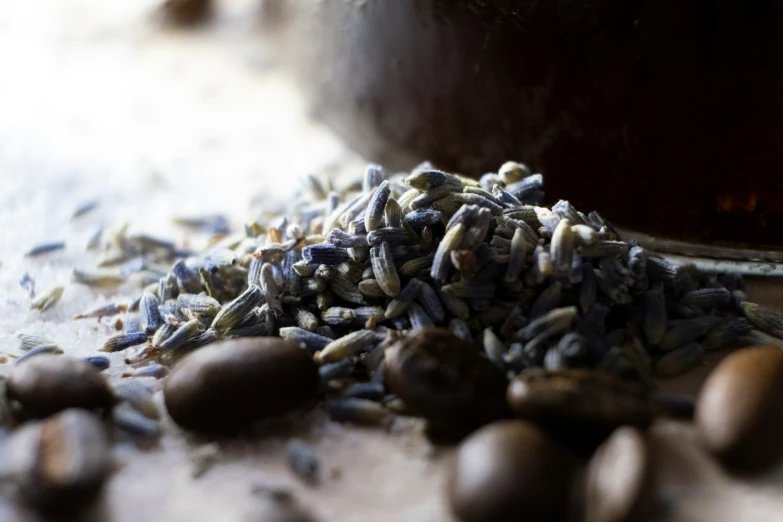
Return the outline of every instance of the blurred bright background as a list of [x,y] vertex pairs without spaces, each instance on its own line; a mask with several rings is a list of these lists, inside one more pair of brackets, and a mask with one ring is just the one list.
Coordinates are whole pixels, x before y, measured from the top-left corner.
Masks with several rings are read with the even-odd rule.
[[[249,200],[274,189],[276,195],[290,189],[295,179],[311,170],[332,170],[350,158],[330,133],[311,123],[291,84],[274,69],[275,50],[262,39],[264,17],[260,0],[224,0],[217,3],[214,16],[199,26],[179,27],[164,23],[158,1],[40,0],[32,2],[1,0],[0,5],[0,175],[0,218],[6,224],[17,197],[28,198],[45,191],[57,199],[97,195],[119,205],[153,180],[165,180],[177,196],[170,211],[235,211],[244,208]],[[7,238],[0,245],[7,249]]]

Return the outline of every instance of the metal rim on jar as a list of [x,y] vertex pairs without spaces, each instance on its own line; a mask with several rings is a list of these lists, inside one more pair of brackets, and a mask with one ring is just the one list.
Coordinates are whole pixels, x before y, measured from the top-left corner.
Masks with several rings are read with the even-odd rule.
[[636,241],[640,246],[657,253],[672,263],[679,265],[692,265],[703,271],[725,273],[729,272],[747,275],[776,276],[783,276],[783,251],[737,248],[713,246],[661,238],[624,229],[618,229],[623,239]]

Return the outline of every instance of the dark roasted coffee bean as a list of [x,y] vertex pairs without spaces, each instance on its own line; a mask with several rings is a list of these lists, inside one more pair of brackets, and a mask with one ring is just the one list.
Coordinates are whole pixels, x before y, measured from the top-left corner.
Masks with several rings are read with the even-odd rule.
[[435,328],[425,328],[413,331],[397,341],[386,350],[384,371],[387,387],[400,398],[413,413],[437,424],[453,428],[456,437],[466,434],[486,423],[508,415],[505,396],[506,379],[502,371],[480,355],[476,346],[455,336],[445,329]]
[[721,460],[730,469],[745,472],[754,472],[767,470],[783,460],[783,390],[783,350],[776,346],[764,346],[741,350],[728,356],[708,377],[699,394],[695,416],[695,423],[699,437],[706,449]]
[[622,427],[617,429],[605,443],[594,454],[587,467],[584,498],[585,502],[584,522],[631,522],[644,519],[650,507],[652,495],[652,466],[650,452],[645,435],[633,427]]
[[579,447],[588,448],[602,442],[616,427],[628,425],[645,429],[652,421],[653,409],[649,396],[642,388],[598,371],[577,369],[569,369],[552,372],[539,369],[531,369],[523,372],[510,383],[508,390],[508,402],[515,415],[520,418],[538,423],[560,438]]
[[112,395],[99,371],[89,362],[63,355],[42,354],[14,366],[8,378],[7,387],[8,397],[20,403],[24,414],[33,417],[45,417],[69,408],[98,409],[108,409],[113,403]]
[[187,429],[204,432],[229,432],[244,428],[261,419],[278,416],[306,404],[314,399],[318,386],[318,371],[310,355],[293,342],[277,338],[256,337],[226,341],[203,348],[189,355],[178,364],[164,382],[164,398],[169,413],[176,423]]
[[12,435],[5,450],[9,473],[13,478],[20,497],[39,510],[59,514],[78,510],[89,504],[97,495],[110,471],[110,450],[104,427],[100,421],[92,414],[80,409],[70,409],[42,421],[26,424]]
[[521,421],[503,421],[490,424],[473,434],[460,445],[454,462],[449,470],[446,489],[449,505],[456,518],[461,522],[516,522],[522,520],[533,522],[557,522],[565,519],[568,493],[575,460],[568,450],[553,440],[545,433],[533,424]]

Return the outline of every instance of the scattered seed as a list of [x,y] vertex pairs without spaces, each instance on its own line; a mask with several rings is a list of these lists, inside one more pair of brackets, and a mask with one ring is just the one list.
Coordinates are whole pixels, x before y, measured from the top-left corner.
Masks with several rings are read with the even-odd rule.
[[159,419],[160,415],[157,405],[153,398],[154,391],[139,379],[125,379],[116,383],[111,386],[111,390],[116,400],[126,402],[132,407],[147,418],[155,420]]
[[419,291],[416,298],[421,305],[423,309],[436,323],[442,323],[445,319],[445,310],[435,290],[428,283],[420,282]]
[[458,223],[447,231],[440,243],[433,259],[431,271],[430,273],[432,278],[437,281],[445,281],[446,276],[450,265],[450,258],[451,252],[459,247],[463,240],[465,233],[465,228],[462,223]]
[[198,319],[193,319],[188,321],[175,330],[168,338],[161,342],[159,346],[161,350],[173,350],[182,346],[203,331],[203,326]]
[[344,324],[348,324],[352,322],[356,319],[356,315],[353,309],[342,307],[331,307],[321,312],[321,319],[328,324],[335,325]]
[[370,400],[377,402],[379,402],[385,397],[385,390],[383,384],[379,382],[356,382],[343,391],[342,396],[348,398],[354,398]]
[[342,275],[337,275],[329,286],[332,292],[337,296],[351,303],[360,304],[364,304],[365,302],[363,294],[358,285],[355,284]]
[[318,482],[320,465],[316,453],[306,442],[301,439],[291,439],[286,446],[286,459],[289,466],[296,476],[307,484],[312,485]]
[[318,354],[319,361],[323,363],[332,363],[359,353],[366,349],[375,342],[375,336],[374,332],[367,330],[360,330],[348,334],[332,341],[323,348]]
[[148,438],[156,437],[160,434],[161,430],[159,422],[145,416],[127,403],[121,403],[112,408],[111,417],[114,424],[121,429],[132,435],[137,437]]
[[204,475],[213,467],[222,460],[222,452],[218,443],[215,442],[202,445],[188,454],[191,467],[191,478],[197,479]]
[[42,312],[44,312],[56,306],[60,300],[64,292],[64,288],[60,286],[57,286],[41,294],[29,304],[31,309],[36,309]]
[[260,303],[262,297],[262,293],[260,288],[256,286],[251,286],[230,303],[224,306],[214,319],[211,326],[215,330],[225,330],[237,325],[252,309]]
[[388,296],[393,297],[397,296],[400,291],[400,282],[392,256],[389,243],[383,242],[379,246],[375,246],[370,249],[370,258],[374,274],[379,286]]
[[62,354],[65,352],[59,346],[53,345],[41,345],[31,349],[21,356],[15,360],[15,364],[18,364],[26,360],[39,355],[44,354]]
[[84,360],[94,366],[97,370],[101,371],[110,368],[110,359],[105,356],[97,355],[99,356],[89,356],[84,358]]
[[527,242],[525,238],[525,234],[522,228],[517,228],[514,233],[510,246],[509,257],[505,278],[506,282],[510,283],[516,281],[521,273],[525,265],[525,260],[527,253]]
[[742,302],[741,308],[745,316],[752,325],[764,332],[779,339],[783,339],[783,318],[779,314],[768,308],[754,303],[746,302]]
[[135,377],[152,377],[156,379],[161,379],[168,374],[168,370],[165,366],[155,363],[153,363],[146,366],[136,369],[133,375]]
[[303,249],[303,257],[306,262],[312,264],[317,264],[336,265],[348,260],[349,256],[347,250],[335,246],[328,243],[321,243],[308,246]]
[[122,333],[114,335],[105,342],[101,350],[105,352],[116,352],[147,342],[147,334],[144,332],[138,332],[136,333]]
[[92,287],[101,288],[113,288],[123,284],[127,279],[123,276],[114,272],[106,272],[102,271],[90,272],[74,269],[72,273],[72,281],[81,284]]
[[532,320],[537,318],[549,312],[557,307],[561,300],[562,296],[563,285],[559,281],[555,281],[538,296],[531,306],[529,317]]
[[30,250],[26,252],[25,257],[34,257],[65,249],[65,241],[54,241],[52,242],[44,243],[34,246]]
[[113,303],[113,302],[98,307],[83,313],[75,315],[72,319],[75,320],[89,318],[99,318],[116,315],[128,311],[128,305]]
[[343,398],[339,399],[331,399],[326,402],[326,408],[331,420],[339,422],[347,422],[370,425],[380,425],[386,423],[389,418],[389,412],[383,406],[376,402],[364,399],[350,398]]
[[696,320],[689,320],[672,328],[666,332],[660,342],[660,349],[664,351],[670,351],[683,346],[696,340],[705,335],[709,331],[710,326],[702,321]]
[[571,222],[567,219],[561,219],[553,233],[551,245],[550,256],[554,275],[559,276],[566,276],[570,274],[574,252],[575,235],[571,227]]
[[39,336],[21,333],[17,335],[20,341],[20,349],[24,351],[28,351],[35,348],[42,346],[57,346],[55,342],[47,338]]
[[89,200],[80,204],[76,207],[71,215],[71,220],[76,219],[92,211],[98,207],[100,203],[98,200]]
[[655,373],[659,376],[664,377],[668,377],[680,374],[690,369],[700,362],[703,357],[704,351],[701,345],[697,343],[688,343],[668,352],[659,359],[655,364]]
[[664,296],[661,292],[651,291],[643,293],[643,303],[644,311],[643,328],[647,341],[652,345],[658,345],[662,340],[666,332],[666,305]]
[[411,303],[408,309],[408,319],[412,328],[421,328],[434,326],[434,321],[420,305],[416,303]]
[[731,293],[725,288],[722,287],[718,288],[706,288],[692,291],[688,293],[683,297],[681,302],[686,305],[707,310],[727,305],[731,299]]

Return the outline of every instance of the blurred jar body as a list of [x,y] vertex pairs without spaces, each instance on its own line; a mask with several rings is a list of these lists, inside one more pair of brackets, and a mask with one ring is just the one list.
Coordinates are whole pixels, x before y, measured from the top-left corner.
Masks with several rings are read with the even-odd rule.
[[783,97],[779,93],[783,78],[783,2],[772,0],[331,0],[302,2],[283,0],[290,58],[316,112],[367,158],[405,169],[426,158],[445,168],[477,176],[511,159],[527,162],[545,175],[549,194],[569,200],[583,211],[598,209],[621,226],[666,237],[737,246],[783,247]]

